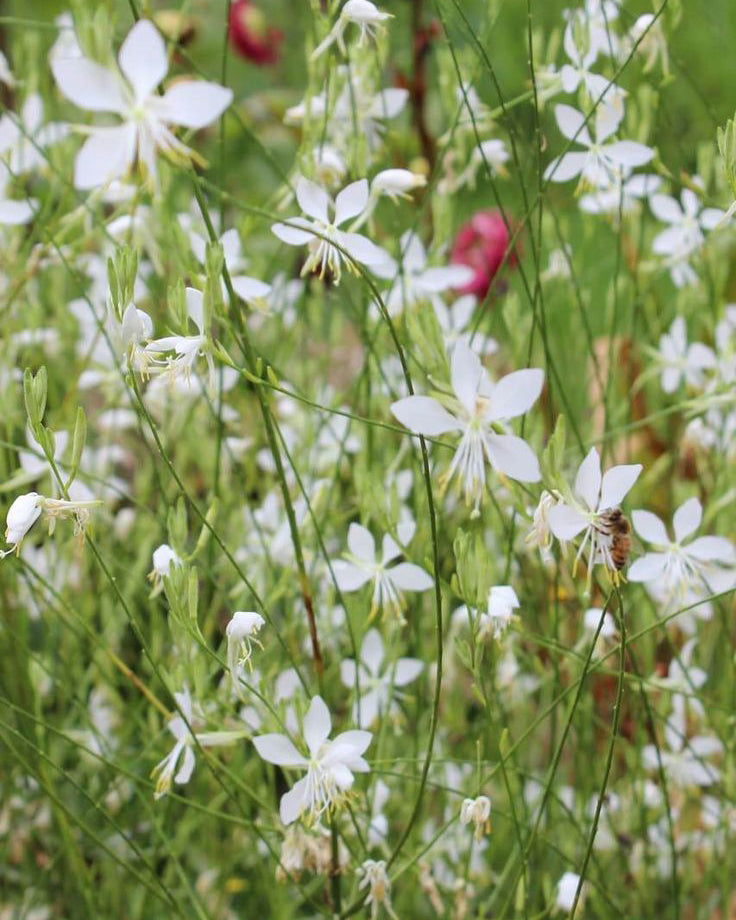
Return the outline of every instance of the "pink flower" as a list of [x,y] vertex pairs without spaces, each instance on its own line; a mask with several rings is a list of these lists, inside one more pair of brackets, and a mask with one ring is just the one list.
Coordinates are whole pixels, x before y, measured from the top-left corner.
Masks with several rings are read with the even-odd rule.
[[[509,232],[499,211],[481,211],[474,215],[458,232],[451,254],[451,263],[466,265],[474,271],[474,278],[464,286],[458,289],[461,294],[473,294],[482,300],[486,295],[495,276],[504,259],[509,241]],[[509,257],[509,264],[515,264],[515,253]]]
[[280,30],[267,24],[265,15],[248,0],[234,0],[230,8],[229,25],[229,33],[231,44],[242,57],[260,65],[276,63],[279,56],[279,48],[284,36]]

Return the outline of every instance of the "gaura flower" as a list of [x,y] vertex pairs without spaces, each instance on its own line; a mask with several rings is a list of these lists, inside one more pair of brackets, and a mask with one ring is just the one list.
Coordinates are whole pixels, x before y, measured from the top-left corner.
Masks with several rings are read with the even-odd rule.
[[336,42],[342,54],[346,55],[346,49],[344,41],[344,33],[347,27],[352,23],[356,24],[360,29],[359,46],[369,37],[373,37],[380,32],[386,31],[383,22],[394,17],[390,14],[383,12],[369,0],[348,0],[342,8],[333,28],[312,53],[312,59],[316,59],[329,47]]
[[353,705],[353,720],[362,728],[368,728],[389,707],[390,712],[396,710],[395,704],[391,703],[392,689],[403,687],[417,679],[424,667],[423,661],[412,658],[400,658],[393,662],[384,670],[385,651],[383,642],[379,632],[372,627],[366,634],[360,649],[360,659],[357,665],[353,659],[342,660],[340,670],[342,683],[346,688],[353,689],[356,685],[356,669],[361,697]]
[[57,519],[71,517],[74,521],[74,535],[82,538],[90,516],[90,509],[100,504],[99,500],[73,501],[46,497],[36,492],[30,492],[16,498],[8,510],[6,520],[5,540],[12,545],[10,550],[0,551],[0,559],[14,552],[18,554],[24,538],[42,514],[49,521],[49,534],[53,533]]
[[613,537],[609,518],[611,511],[615,510],[637,480],[643,468],[641,464],[614,466],[601,477],[600,456],[594,446],[579,466],[570,502],[561,502],[548,510],[547,517],[551,531],[560,541],[570,541],[582,532],[584,535],[575,558],[575,567],[586,549],[588,558],[588,577],[592,579],[592,567],[601,562],[615,580],[619,573],[612,557]]
[[373,594],[369,619],[379,610],[391,609],[400,616],[405,605],[402,591],[426,591],[434,585],[432,577],[418,565],[407,562],[388,567],[404,551],[389,534],[384,535],[382,543],[382,557],[377,559],[374,537],[366,528],[356,523],[351,523],[348,533],[348,544],[349,552],[344,560],[333,560],[332,566],[339,589],[346,592],[356,591],[369,582],[373,582]]
[[662,365],[661,385],[664,392],[669,394],[675,392],[684,380],[689,387],[701,388],[704,382],[704,371],[715,368],[716,360],[713,350],[701,343],[688,344],[686,323],[682,316],[677,316],[673,322],[669,332],[661,336],[656,360]]
[[[215,371],[213,358],[204,326],[204,301],[202,293],[192,288],[185,288],[185,294],[188,316],[197,327],[198,335],[173,335],[151,341],[145,348],[145,354],[152,357],[151,367],[171,382],[182,376],[189,383],[197,358],[202,355],[206,359],[209,375],[209,389],[214,390]],[[160,358],[168,352],[174,352],[174,357]]]
[[533,451],[522,438],[507,433],[507,422],[527,412],[538,398],[544,381],[542,369],[525,369],[508,374],[495,383],[491,382],[477,355],[460,339],[453,349],[451,360],[451,379],[453,395],[442,396],[450,411],[439,400],[432,397],[413,395],[392,403],[391,410],[395,417],[413,433],[432,437],[453,431],[462,431],[462,437],[449,468],[440,481],[444,488],[457,473],[468,504],[473,503],[477,512],[482,499],[486,476],[485,469],[486,461],[498,472],[520,482],[537,482],[541,477],[538,461]]
[[336,284],[340,281],[342,260],[348,270],[357,274],[356,262],[374,268],[378,264],[390,261],[390,255],[361,234],[339,230],[340,225],[362,213],[368,204],[369,196],[368,182],[364,179],[349,184],[337,195],[333,206],[328,194],[323,188],[301,176],[296,185],[297,200],[302,210],[312,220],[302,217],[290,218],[290,225],[279,223],[272,225],[272,232],[285,243],[296,246],[309,244],[310,254],[302,270],[302,276],[318,269],[321,279],[327,270],[332,273]]
[[461,807],[460,818],[461,824],[466,826],[472,823],[475,827],[474,834],[476,840],[480,841],[485,833],[490,832],[491,801],[487,796],[481,795],[474,799],[466,798],[463,802]]
[[555,107],[555,115],[559,129],[563,136],[585,148],[585,152],[570,151],[553,160],[545,170],[544,177],[546,181],[563,182],[579,176],[583,182],[596,188],[606,187],[624,177],[634,168],[645,164],[653,158],[654,150],[640,143],[627,140],[609,142],[609,138],[616,132],[623,118],[624,110],[622,104],[605,102],[597,106],[595,118],[595,140],[592,139],[582,113],[568,105],[560,104]]
[[370,906],[371,914],[371,920],[376,920],[382,905],[393,920],[398,920],[391,903],[391,884],[387,872],[387,863],[383,860],[369,860],[362,863],[358,871],[362,877],[358,889],[368,889],[365,905]]
[[197,732],[193,735],[186,723],[193,728],[200,719],[200,715],[194,709],[189,691],[185,689],[182,693],[174,693],[181,714],[174,715],[169,721],[167,727],[176,740],[174,746],[168,755],[156,765],[151,775],[156,778],[154,797],[158,799],[169,792],[173,782],[179,785],[186,784],[191,778],[196,762],[194,751],[195,741],[202,747],[222,746],[231,744],[242,738],[244,733],[240,731]]
[[256,635],[265,623],[264,617],[255,612],[236,611],[233,615],[226,628],[227,646],[227,662],[234,691],[238,691],[238,678],[240,670],[245,664],[252,668],[250,661],[252,654],[253,644],[262,647]]
[[282,796],[280,803],[280,817],[285,825],[291,824],[306,812],[308,822],[315,823],[326,812],[340,807],[354,783],[353,772],[369,772],[370,768],[362,755],[371,743],[372,735],[369,731],[354,730],[341,733],[332,741],[328,740],[332,728],[329,710],[320,696],[313,696],[303,722],[303,733],[309,756],[302,755],[289,737],[282,734],[268,734],[255,737],[253,741],[259,756],[268,762],[284,767],[300,768],[307,771],[306,776],[296,782],[293,788]]
[[664,596],[670,600],[681,600],[691,589],[704,590],[711,594],[712,587],[709,583],[709,578],[721,571],[721,566],[733,566],[736,562],[736,549],[730,539],[714,536],[704,536],[689,540],[701,525],[703,509],[699,500],[693,496],[675,511],[673,519],[674,540],[670,540],[667,530],[659,517],[651,512],[643,510],[633,510],[632,519],[636,531],[640,537],[655,547],[656,552],[648,552],[642,557],[634,561],[629,571],[629,580],[640,582],[657,582],[662,589]]
[[157,178],[156,157],[158,150],[176,158],[188,160],[194,153],[176,138],[168,126],[172,125],[199,130],[219,118],[232,101],[232,91],[217,84],[199,80],[176,81],[161,97],[155,91],[168,72],[168,60],[164,40],[150,21],[141,19],[132,28],[121,46],[118,58],[119,69],[106,67],[85,57],[52,55],[51,68],[61,92],[78,107],[89,111],[114,113],[122,119],[121,125],[86,129],[91,134],[77,155],[75,166],[75,186],[81,189],[92,189],[123,177],[137,159],[145,168],[152,182]]

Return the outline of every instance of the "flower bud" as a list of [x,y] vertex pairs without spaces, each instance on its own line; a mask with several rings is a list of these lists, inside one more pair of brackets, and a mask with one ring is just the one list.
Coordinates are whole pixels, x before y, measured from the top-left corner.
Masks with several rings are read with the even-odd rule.
[[12,503],[7,513],[5,538],[7,542],[13,544],[16,549],[41,514],[40,495],[34,491],[20,496]]

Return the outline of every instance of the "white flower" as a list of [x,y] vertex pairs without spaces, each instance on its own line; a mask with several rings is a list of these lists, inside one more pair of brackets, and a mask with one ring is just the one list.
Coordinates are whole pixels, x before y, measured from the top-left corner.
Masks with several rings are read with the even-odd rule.
[[[382,667],[385,657],[384,644],[378,631],[372,627],[366,634],[360,649],[360,660],[357,665],[357,681],[360,691],[360,699],[355,702],[353,708],[353,720],[362,728],[368,728],[385,711],[391,700],[392,689],[406,686],[418,677],[424,666],[422,661],[412,658],[400,658],[390,663],[385,672]],[[342,684],[351,690],[356,687],[356,662],[352,659],[342,660],[340,669]],[[396,711],[396,705],[392,701],[388,711]]]
[[119,70],[108,68],[85,57],[52,55],[51,69],[62,93],[78,107],[95,112],[107,112],[119,115],[123,123],[112,127],[94,127],[77,156],[75,166],[75,186],[81,189],[91,189],[123,177],[137,158],[154,182],[157,176],[156,155],[159,150],[179,158],[189,158],[193,152],[175,137],[167,125],[174,125],[197,130],[215,121],[232,102],[232,91],[217,84],[199,80],[178,81],[161,96],[155,91],[168,72],[168,60],[164,40],[150,21],[142,19],[135,24],[122,44],[118,57]]
[[[564,32],[563,47],[571,63],[563,65],[560,72],[563,91],[567,93],[575,93],[582,83],[592,102],[598,102],[604,95],[607,103],[620,102],[625,94],[623,90],[610,82],[606,77],[591,72],[590,67],[595,63],[600,49],[591,40],[591,33],[583,27],[585,13],[580,9],[568,22]],[[587,48],[581,49],[578,44],[579,39],[587,40]]]
[[382,557],[377,559],[374,537],[366,528],[356,523],[351,523],[348,533],[348,544],[349,552],[344,560],[333,560],[332,565],[338,587],[341,591],[350,592],[358,590],[369,582],[373,582],[373,591],[370,618],[381,608],[385,612],[388,607],[400,615],[405,605],[402,591],[426,591],[434,585],[432,577],[423,569],[417,565],[407,562],[388,567],[404,551],[389,534],[384,535],[382,543]]
[[[566,872],[560,879],[557,886],[555,898],[555,906],[558,911],[569,913],[572,910],[578,885],[580,881],[580,876],[572,872]],[[586,887],[583,887],[578,904],[579,909],[583,899],[583,893]]]
[[6,113],[0,119],[0,154],[5,158],[12,173],[16,175],[44,166],[47,160],[43,153],[43,148],[58,143],[68,135],[68,126],[60,123],[52,123],[42,126],[43,118],[43,101],[37,93],[32,93],[26,99],[21,110],[20,118]]
[[335,283],[339,283],[343,259],[348,270],[357,274],[356,262],[373,267],[391,259],[385,251],[360,234],[339,230],[340,225],[362,213],[368,204],[369,189],[367,180],[363,179],[346,186],[336,197],[331,218],[329,214],[331,203],[329,195],[323,188],[300,176],[296,189],[297,200],[302,210],[311,220],[302,217],[290,218],[290,225],[279,223],[272,225],[272,232],[285,243],[296,246],[309,244],[310,254],[302,270],[302,276],[319,268],[321,278],[329,268],[334,276]]
[[221,746],[230,744],[243,737],[243,732],[235,731],[207,732],[196,732],[194,736],[187,724],[193,728],[200,717],[194,711],[189,691],[185,689],[182,693],[174,693],[180,712],[169,720],[167,727],[176,740],[174,746],[168,755],[154,767],[151,775],[156,778],[154,797],[157,799],[169,792],[172,782],[181,785],[186,784],[191,778],[195,764],[195,756],[193,748],[195,741],[202,747]]
[[611,556],[613,534],[611,529],[610,512],[616,509],[637,480],[642,470],[641,464],[613,466],[601,477],[600,456],[594,446],[581,464],[578,470],[570,503],[561,502],[547,511],[550,530],[560,541],[568,541],[585,532],[575,559],[576,566],[587,547],[589,580],[592,576],[592,567],[601,562],[615,579],[618,571]]
[[564,137],[586,148],[585,152],[570,151],[552,161],[545,170],[544,177],[547,181],[564,182],[579,176],[586,183],[595,188],[604,188],[628,175],[632,168],[643,165],[652,159],[654,151],[641,143],[625,140],[606,143],[619,127],[624,113],[621,103],[601,103],[595,111],[595,140],[592,139],[582,113],[568,105],[560,104],[555,106],[555,115],[559,129]]
[[320,696],[313,696],[303,722],[303,732],[309,756],[303,756],[288,737],[282,734],[268,734],[256,737],[252,740],[261,758],[278,766],[300,768],[307,771],[307,775],[298,781],[291,790],[282,796],[280,804],[280,816],[285,825],[291,824],[306,812],[310,822],[314,823],[327,811],[338,808],[353,785],[355,772],[369,772],[370,768],[362,755],[373,740],[370,732],[359,730],[343,732],[332,741],[328,741],[332,728],[329,710]]
[[401,198],[410,199],[409,191],[426,186],[426,176],[406,169],[392,168],[378,172],[371,182],[371,195],[376,196],[384,195],[394,200]]
[[480,355],[487,356],[494,354],[498,351],[498,342],[491,337],[483,334],[479,330],[473,333],[472,324],[473,316],[478,304],[477,298],[471,294],[467,294],[460,297],[449,306],[439,297],[432,298],[432,305],[438,322],[442,330],[446,351],[450,353],[458,341],[463,341],[469,348],[474,347]]
[[458,341],[451,356],[451,379],[454,397],[448,400],[451,410],[447,410],[436,398],[422,396],[409,396],[392,404],[391,411],[398,420],[415,434],[436,436],[452,431],[462,431],[462,438],[449,468],[442,478],[445,486],[457,472],[468,504],[474,501],[477,510],[483,495],[486,461],[497,471],[521,482],[536,482],[541,478],[537,458],[529,446],[522,438],[506,433],[506,422],[527,412],[538,398],[544,381],[544,372],[539,369],[525,369],[508,374],[496,383],[490,381],[476,354],[462,341]]
[[544,489],[533,513],[532,525],[526,537],[526,543],[530,546],[538,548],[543,561],[548,562],[552,559],[550,550],[552,539],[549,526],[548,515],[549,510],[555,505],[557,500],[555,495]]
[[[660,220],[670,225],[653,239],[652,247],[655,254],[665,256],[675,285],[681,287],[694,282],[697,277],[688,263],[691,256],[703,246],[705,240],[704,231],[715,229],[722,221],[725,215],[721,209],[711,208],[702,208],[700,200],[692,189],[686,187],[681,193],[680,202],[668,195],[658,194],[652,196],[649,203],[653,214]],[[695,177],[696,184],[700,181]]]
[[227,662],[234,691],[237,692],[239,688],[239,671],[246,663],[251,668],[250,661],[254,644],[262,647],[256,636],[265,622],[264,618],[256,612],[235,611],[226,628],[227,646]]
[[371,907],[371,920],[376,920],[382,904],[391,918],[398,920],[392,907],[390,895],[391,885],[387,872],[387,866],[385,860],[367,860],[360,866],[358,871],[362,877],[358,889],[369,888],[365,903]]
[[417,235],[409,229],[402,236],[400,242],[400,266],[390,257],[382,264],[374,267],[374,273],[381,279],[394,281],[384,300],[390,316],[395,316],[403,309],[408,309],[421,300],[438,301],[442,292],[468,284],[473,279],[473,270],[463,265],[451,265],[443,267],[431,267],[427,265],[427,256],[425,248]]
[[358,25],[360,29],[359,46],[370,36],[375,36],[378,32],[385,31],[384,22],[389,19],[394,17],[390,14],[383,12],[369,0],[348,0],[341,10],[337,20],[331,31],[323,41],[312,53],[312,59],[317,58],[332,44],[336,41],[342,54],[346,54],[346,49],[344,41],[344,33],[350,22]]
[[448,192],[454,192],[466,185],[474,189],[479,169],[483,168],[485,176],[493,177],[498,176],[503,177],[507,175],[505,165],[511,157],[504,141],[500,139],[488,139],[473,148],[467,167],[453,180],[448,178],[443,181],[442,189]]
[[581,196],[579,206],[582,211],[593,214],[607,214],[613,217],[615,223],[618,224],[619,215],[627,215],[638,209],[641,199],[649,197],[657,190],[661,183],[660,177],[650,174],[637,174],[623,180],[619,179],[607,188],[597,189],[591,193]]
[[658,516],[646,510],[635,510],[632,515],[633,525],[640,537],[655,547],[657,551],[647,553],[632,564],[629,571],[630,581],[647,582],[654,581],[659,583],[666,597],[679,600],[692,588],[712,593],[709,577],[717,572],[720,565],[733,566],[736,562],[736,548],[727,538],[712,536],[703,536],[688,542],[688,538],[699,528],[702,520],[702,505],[696,497],[688,500],[676,510],[673,519],[674,541],[670,539],[663,523]]
[[19,552],[22,541],[42,513],[40,501],[43,497],[34,491],[20,496],[14,500],[7,512],[6,521],[5,541],[13,545],[11,550],[2,552],[1,558],[13,552]]
[[[189,383],[198,356],[205,356],[209,374],[209,389],[214,392],[215,367],[204,326],[204,298],[201,292],[189,287],[184,290],[188,316],[198,329],[198,335],[173,335],[151,341],[145,348],[145,355],[152,355],[152,367],[171,382],[177,378],[182,377]],[[159,357],[168,352],[173,352],[175,357],[163,358]]]
[[481,623],[480,635],[490,632],[495,640],[499,640],[508,628],[514,615],[513,611],[521,605],[513,588],[509,586],[492,586],[489,592],[487,612]]
[[669,750],[660,748],[658,755],[656,745],[646,745],[642,750],[642,762],[645,769],[658,772],[660,759],[669,783],[678,788],[705,787],[720,781],[721,771],[705,759],[723,754],[723,746],[717,738],[699,735],[688,738],[681,736],[675,740],[674,733],[665,733],[668,744],[673,743],[674,747]]
[[179,566],[182,564],[182,560],[173,548],[167,544],[162,544],[152,553],[152,563],[153,567],[151,575],[156,576],[160,579],[169,576],[172,565]]
[[466,798],[461,805],[460,820],[462,825],[466,826],[472,823],[475,827],[474,834],[476,840],[480,841],[485,833],[490,832],[491,801],[487,796],[481,795],[474,799]]
[[658,361],[662,365],[661,384],[664,393],[674,393],[684,380],[688,386],[699,388],[704,384],[704,371],[715,367],[716,362],[714,353],[710,348],[700,343],[694,343],[688,346],[686,324],[683,316],[677,316],[673,322],[669,332],[661,336],[659,343]]

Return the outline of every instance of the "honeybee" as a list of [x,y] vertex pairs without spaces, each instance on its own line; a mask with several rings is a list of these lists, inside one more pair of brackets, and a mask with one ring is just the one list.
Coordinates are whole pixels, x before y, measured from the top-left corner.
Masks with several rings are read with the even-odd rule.
[[603,532],[610,536],[609,555],[617,574],[627,565],[631,547],[631,529],[629,521],[620,508],[616,507],[603,512],[599,519]]

